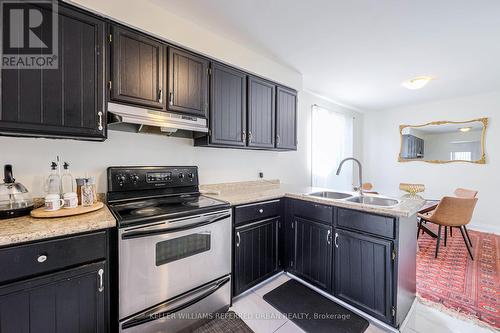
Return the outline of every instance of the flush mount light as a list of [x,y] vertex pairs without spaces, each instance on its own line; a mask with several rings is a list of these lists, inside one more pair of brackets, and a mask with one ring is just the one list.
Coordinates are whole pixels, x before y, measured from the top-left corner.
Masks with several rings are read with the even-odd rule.
[[422,88],[429,82],[434,79],[433,77],[429,76],[419,76],[421,77],[416,77],[412,79],[403,82],[402,85],[404,87],[411,90],[421,89]]
[[471,130],[471,127],[463,127],[458,129],[462,132],[467,132]]

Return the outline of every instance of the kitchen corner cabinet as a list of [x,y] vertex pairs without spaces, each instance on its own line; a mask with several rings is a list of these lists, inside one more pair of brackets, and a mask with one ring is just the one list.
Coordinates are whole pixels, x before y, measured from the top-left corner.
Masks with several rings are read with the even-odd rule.
[[392,322],[392,246],[392,241],[339,229],[335,230],[335,280],[334,295],[340,299],[354,305],[365,312],[385,322]]
[[[58,17],[58,69],[1,69],[0,134],[6,135],[66,138],[75,138],[89,140],[102,140],[106,139],[105,87],[104,69],[105,59],[105,22],[99,18],[63,4],[59,4]],[[40,7],[42,11],[47,9]]]
[[209,62],[207,59],[179,49],[174,47],[169,47],[168,66],[168,102],[167,109],[171,111],[189,114],[205,118],[208,112],[208,90]]
[[276,139],[275,137],[276,148],[282,150],[297,150],[297,92],[293,90],[281,86],[277,86],[276,91]]
[[114,101],[161,109],[164,109],[163,95],[165,51],[166,47],[156,39],[150,38],[143,34],[118,26],[113,26],[111,35],[109,41],[111,45],[111,65],[110,92],[110,99]]
[[109,244],[107,231],[98,231],[92,233],[75,235],[0,248],[0,267],[8,267],[0,272],[0,333],[35,332],[110,332],[109,272],[108,253]]
[[276,99],[275,90],[275,85],[270,82],[249,75],[248,80],[248,116],[247,121],[248,127],[248,131],[247,135],[248,139],[248,146],[256,148],[274,148],[275,136],[275,121],[276,117],[275,110],[275,103]]
[[292,226],[294,237],[294,250],[293,261],[291,265],[291,270],[298,276],[327,291],[331,290],[332,272],[332,226],[299,217],[295,217]]

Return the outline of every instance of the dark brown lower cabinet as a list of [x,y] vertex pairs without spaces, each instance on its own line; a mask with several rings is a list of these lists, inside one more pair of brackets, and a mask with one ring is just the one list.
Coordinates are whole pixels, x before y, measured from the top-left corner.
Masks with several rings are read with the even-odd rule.
[[105,262],[98,262],[57,273],[10,284],[0,287],[0,332],[4,333],[53,332],[68,332],[93,333],[106,332],[105,303],[105,292],[100,278],[105,272]]
[[293,261],[291,265],[291,269],[294,274],[315,285],[325,290],[331,290],[332,274],[332,226],[299,217],[295,217],[293,222],[294,238],[294,248]]
[[234,257],[234,271],[233,269],[234,286],[233,295],[235,296],[266,279],[274,274],[279,270],[278,259],[278,243],[279,217],[272,218],[259,221],[235,228]]
[[340,229],[336,229],[334,238],[335,246],[335,277],[334,296],[385,322],[393,323],[393,310],[392,257],[393,241]]

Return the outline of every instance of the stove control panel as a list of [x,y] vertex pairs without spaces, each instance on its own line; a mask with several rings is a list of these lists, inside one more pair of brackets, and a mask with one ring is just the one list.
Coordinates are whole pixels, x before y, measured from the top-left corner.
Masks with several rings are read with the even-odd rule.
[[110,167],[107,172],[108,176],[108,192],[134,190],[149,190],[161,188],[169,188],[189,186],[198,186],[198,167],[186,166],[184,167]]

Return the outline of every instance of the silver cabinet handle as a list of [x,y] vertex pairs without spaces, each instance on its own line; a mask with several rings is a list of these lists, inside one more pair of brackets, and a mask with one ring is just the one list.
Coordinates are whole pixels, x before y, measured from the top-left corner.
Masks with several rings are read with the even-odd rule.
[[173,96],[172,92],[169,92],[169,104],[172,105],[173,105]]
[[265,211],[262,209],[263,208],[259,209],[259,213],[261,213],[261,214]]
[[249,130],[248,137],[248,141],[251,142],[252,142],[253,138],[252,132],[250,131]]
[[159,91],[159,102],[162,103],[163,97],[163,91],[161,88]]
[[330,246],[331,242],[331,236],[330,238],[331,234],[331,230],[328,230],[327,235],[327,242]]
[[240,246],[240,242],[241,238],[240,239],[240,234],[238,231],[236,234],[237,239],[236,246],[238,247]]
[[241,139],[244,143],[246,139],[246,133],[244,130],[241,135]]
[[98,120],[98,130],[101,131],[103,130],[103,121],[102,116],[103,118],[103,112],[101,111],[99,111],[98,114],[97,113],[99,119]]
[[280,137],[278,134],[276,137],[276,144],[279,145],[280,143]]
[[334,242],[336,248],[338,248],[338,233],[335,233],[335,237]]
[[48,258],[47,255],[39,255],[37,259],[38,262],[41,263],[45,262]]
[[98,273],[99,277],[99,287],[98,291],[101,292],[105,291],[104,290],[104,282],[103,277],[104,271],[103,269],[99,269]]

